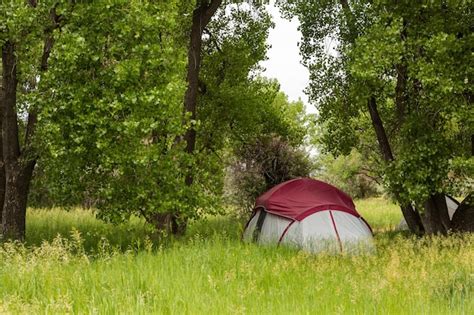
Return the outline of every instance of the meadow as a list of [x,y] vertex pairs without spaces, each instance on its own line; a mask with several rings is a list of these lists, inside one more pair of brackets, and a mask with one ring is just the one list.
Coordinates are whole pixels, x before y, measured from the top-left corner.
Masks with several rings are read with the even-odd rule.
[[58,209],[28,209],[27,239],[24,244],[5,243],[0,248],[0,314],[260,314],[474,314],[474,235],[457,235],[418,238],[394,230],[401,217],[398,207],[383,199],[375,198],[356,202],[358,209],[374,229],[377,248],[376,254],[356,256],[320,254],[311,255],[291,249],[243,244],[239,239],[243,224],[229,216],[207,218],[191,224],[185,237],[175,240],[155,241],[141,220],[135,218],[126,224],[115,226],[96,220],[91,211],[76,209],[68,212]]

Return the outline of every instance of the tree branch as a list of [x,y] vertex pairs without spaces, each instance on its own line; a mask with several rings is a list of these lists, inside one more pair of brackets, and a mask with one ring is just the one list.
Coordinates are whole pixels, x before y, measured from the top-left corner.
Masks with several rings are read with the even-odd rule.
[[[56,11],[58,4],[57,2],[50,10],[50,17],[51,25],[46,26],[44,30],[45,38],[44,40],[43,51],[41,58],[39,70],[41,74],[42,73],[46,72],[48,68],[48,62],[54,43],[53,31],[60,27],[61,22],[63,19],[63,15],[58,15]],[[37,113],[35,109],[31,109],[28,114],[28,118],[25,139],[25,153],[30,150],[32,138],[34,134],[36,128],[37,120]]]
[[202,29],[204,29],[210,21],[210,20],[217,10],[221,4],[222,2],[222,0],[212,0],[210,4],[206,7],[205,6],[201,16],[201,25]]
[[214,44],[214,46],[219,53],[222,53],[222,49],[221,49],[217,40],[207,28],[204,28],[203,31],[203,33],[205,33],[210,36],[209,37],[210,41]]
[[20,153],[20,150],[18,138],[18,128],[16,108],[16,92],[18,80],[17,79],[17,59],[15,55],[15,46],[11,41],[7,41],[3,44],[2,51],[2,66],[3,72],[2,79],[3,81],[2,86],[3,90],[1,103],[2,123],[3,157],[5,163],[12,163],[16,160]]

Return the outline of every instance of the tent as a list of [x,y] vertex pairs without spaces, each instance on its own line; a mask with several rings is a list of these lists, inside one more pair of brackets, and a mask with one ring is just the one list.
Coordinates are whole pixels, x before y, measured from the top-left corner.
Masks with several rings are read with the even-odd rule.
[[[451,221],[456,210],[460,204],[457,200],[452,197],[448,195],[445,195],[445,199],[448,212]],[[404,218],[403,217],[397,227],[397,230],[408,230],[408,226]]]
[[365,250],[373,248],[373,237],[371,228],[356,210],[352,199],[346,194],[337,188],[324,182],[308,178],[299,178],[282,183],[274,187],[257,198],[253,213],[246,226],[243,235],[243,240],[247,242],[256,242],[260,244],[283,244],[296,247],[313,253],[322,251],[339,252],[357,252],[361,249]]

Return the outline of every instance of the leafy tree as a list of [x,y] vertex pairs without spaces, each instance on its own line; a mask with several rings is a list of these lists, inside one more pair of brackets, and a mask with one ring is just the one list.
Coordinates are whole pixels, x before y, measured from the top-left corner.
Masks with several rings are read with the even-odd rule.
[[254,120],[250,119],[242,121],[243,126],[254,125],[244,139],[240,138],[235,139],[236,144],[232,148],[233,152],[227,172],[227,192],[233,201],[239,208],[239,215],[247,215],[255,200],[261,193],[282,182],[293,178],[309,176],[313,169],[313,165],[307,153],[304,149],[310,116],[305,113],[304,105],[301,101],[293,102],[288,101],[286,95],[279,91],[279,87],[274,81],[258,80],[258,84],[264,84],[263,89],[266,93],[271,92],[272,98],[260,98],[258,116],[254,113]]
[[132,213],[141,216],[156,226],[163,224],[160,215],[172,208],[178,208],[185,213],[191,213],[200,196],[198,191],[184,185],[187,167],[193,163],[185,153],[183,143],[177,143],[176,139],[185,133],[187,125],[183,125],[183,96],[186,89],[185,75],[186,63],[186,39],[183,27],[187,25],[186,17],[192,7],[180,1],[154,2],[132,1],[121,1],[113,4],[105,3],[77,6],[57,43],[58,48],[50,58],[55,61],[44,80],[53,92],[46,96],[45,101],[56,105],[45,108],[40,118],[45,122],[40,131],[45,142],[43,164],[53,195],[63,203],[74,204],[83,200],[85,196],[94,200],[100,218],[115,222],[127,219]]
[[[48,44],[54,39],[54,49],[47,48],[48,71],[32,71],[26,78],[33,78],[36,83],[33,94],[27,80],[20,85],[29,91],[23,103],[26,109],[34,104],[37,125],[35,131],[34,164],[39,164],[36,174],[41,174],[36,184],[47,188],[48,199],[61,205],[71,205],[90,200],[98,210],[98,217],[114,222],[125,220],[133,214],[141,216],[156,227],[181,232],[187,220],[217,210],[228,154],[257,134],[276,133],[291,143],[300,143],[305,129],[298,126],[302,103],[290,107],[284,96],[278,93],[277,83],[257,78],[258,62],[265,57],[267,47],[265,43],[271,23],[269,16],[261,6],[236,5],[220,6],[220,1],[199,1],[195,3],[177,0],[165,2],[121,1],[111,3],[74,3],[70,6],[45,6],[46,16],[64,19],[53,25],[59,31],[47,39]],[[12,5],[12,15],[19,16],[17,10],[33,7]],[[28,127],[20,121],[19,130],[29,137]],[[41,53],[41,46],[29,46],[25,51],[34,47]],[[210,19],[217,11],[218,17]]]
[[236,161],[232,166],[230,175],[234,191],[233,195],[241,209],[242,215],[246,215],[253,205],[257,197],[270,188],[282,182],[299,177],[308,177],[312,169],[312,165],[307,153],[302,148],[294,147],[280,136],[270,134],[261,136],[237,149],[236,156]]
[[1,124],[2,134],[1,139],[0,195],[2,230],[3,238],[23,239],[25,235],[25,223],[27,200],[30,182],[37,159],[37,141],[36,132],[40,107],[39,100],[41,93],[45,91],[43,84],[40,80],[48,68],[50,55],[54,45],[54,33],[62,24],[71,8],[69,4],[61,5],[55,1],[37,1],[32,0],[19,2],[1,2],[0,7],[0,43],[2,54],[2,80],[0,97],[1,111]]
[[[327,132],[323,139],[327,148],[335,154],[348,153],[352,147],[358,147],[361,152],[375,152],[374,144],[378,145],[380,154],[372,160],[379,160],[379,170],[389,191],[400,204],[406,220],[411,230],[417,233],[446,233],[452,226],[442,201],[445,193],[453,194],[472,189],[473,160],[472,155],[472,83],[472,67],[465,66],[471,64],[472,37],[470,17],[473,5],[468,2],[441,2],[427,4],[420,2],[352,2],[340,1],[313,1],[309,2],[291,1],[282,7],[288,14],[298,16],[302,24],[303,41],[301,51],[306,64],[310,68],[312,81],[309,90],[312,101],[317,104],[319,111],[319,120]],[[328,53],[325,46],[330,37],[339,43],[334,53]]]
[[[87,198],[93,200],[101,218],[112,221],[126,220],[131,214],[140,215],[156,227],[181,232],[186,221],[202,214],[217,211],[226,164],[226,155],[237,143],[262,130],[260,123],[272,119],[277,127],[280,115],[271,118],[271,107],[277,93],[275,83],[257,79],[252,73],[267,51],[265,43],[271,23],[265,10],[251,11],[251,7],[233,5],[227,14],[223,8],[218,11],[219,17],[209,22],[202,36],[202,49],[192,51],[202,55],[195,108],[183,111],[183,99],[190,88],[189,77],[185,80],[189,66],[189,31],[192,27],[191,15],[196,18],[196,9],[211,4],[203,2],[194,3],[175,1],[164,4],[129,2],[106,5],[83,6],[75,11],[66,31],[60,38],[61,44],[57,56],[64,56],[43,80],[49,84],[54,93],[47,98],[58,105],[43,112],[41,118],[48,122],[41,130],[45,142],[42,166],[52,199],[64,204],[76,204]],[[191,151],[189,145],[190,129],[194,132]],[[220,44],[216,45],[216,35]]]
[[336,158],[330,154],[324,154],[320,153],[317,158],[315,176],[317,178],[332,184],[344,191],[354,198],[365,198],[380,195],[379,186],[381,179],[373,170],[371,166],[367,161],[363,159],[362,154],[353,149],[349,155],[341,155]]

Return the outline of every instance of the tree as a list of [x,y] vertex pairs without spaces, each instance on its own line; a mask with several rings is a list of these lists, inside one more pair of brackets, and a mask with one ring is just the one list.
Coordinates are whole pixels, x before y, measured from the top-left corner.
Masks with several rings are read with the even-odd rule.
[[[222,2],[222,0],[211,0],[211,1],[197,0],[195,8],[193,12],[192,23],[189,38],[187,76],[187,88],[184,101],[184,109],[186,113],[190,115],[192,122],[196,120],[197,105],[199,82],[199,76],[201,64],[202,39],[204,30],[207,26],[218,9]],[[185,136],[186,146],[186,152],[189,154],[193,154],[196,144],[196,130],[193,125],[186,132]],[[188,174],[186,181],[186,185],[192,185],[193,179],[192,174]]]
[[[191,124],[187,129],[184,138],[186,145],[186,153],[193,156],[196,145],[196,130],[195,126],[197,117],[197,109],[199,82],[199,75],[201,66],[202,42],[203,32],[213,16],[219,8],[223,0],[197,0],[195,7],[192,13],[192,21],[189,36],[189,43],[187,57],[187,73],[186,77],[187,87],[184,98],[184,113],[190,120]],[[158,220],[163,222],[164,225],[171,225],[170,230],[175,234],[182,234],[186,228],[187,217],[181,209],[175,209],[170,213],[164,213],[158,216]],[[185,185],[192,186],[194,179],[193,171],[191,168],[186,174]],[[183,121],[187,124],[187,120]]]
[[[53,32],[60,27],[64,16],[57,13],[59,4],[54,1],[44,1],[39,2],[30,0],[22,3],[9,2],[0,4],[0,10],[3,22],[0,26],[0,42],[2,53],[2,90],[0,94],[1,114],[1,127],[2,131],[1,146],[0,192],[2,231],[3,238],[24,240],[25,234],[26,207],[30,183],[37,158],[35,132],[36,134],[38,112],[37,95],[42,85],[38,80],[48,68],[48,62],[54,42]],[[68,10],[66,5],[62,10]]]
[[101,219],[116,222],[125,220],[134,214],[144,217],[150,224],[160,228],[159,214],[167,212],[172,208],[177,208],[186,213],[194,209],[195,199],[200,195],[184,186],[187,166],[192,163],[184,151],[183,143],[176,143],[176,139],[184,134],[187,126],[183,125],[182,104],[185,90],[186,40],[184,29],[190,4],[179,1],[156,2],[123,1],[112,4],[105,3],[77,6],[67,26],[67,31],[58,39],[56,52],[50,57],[54,62],[46,76],[42,79],[53,92],[45,96],[44,102],[57,104],[45,108],[40,117],[43,123],[39,131],[43,140],[42,163],[52,197],[63,205],[80,203],[85,198],[93,199]]
[[340,155],[336,158],[330,154],[321,153],[317,156],[315,177],[334,185],[342,190],[354,198],[366,198],[376,196],[380,194],[379,184],[381,183],[381,178],[373,171],[373,167],[368,160],[363,159],[362,154],[354,149],[349,155]]
[[[252,13],[250,7],[244,8],[235,5],[228,15],[223,9],[218,12],[229,24],[221,28],[222,19],[211,21],[203,32],[200,53],[202,61],[198,78],[198,95],[194,116],[188,111],[183,114],[183,101],[191,85],[185,80],[188,67],[190,32],[193,23],[189,18],[196,9],[192,3],[179,1],[162,3],[136,1],[111,5],[102,4],[78,7],[68,24],[68,32],[61,37],[57,54],[53,54],[54,65],[43,79],[54,93],[47,96],[49,101],[58,105],[42,112],[41,119],[46,122],[40,132],[45,143],[41,165],[53,198],[64,205],[79,203],[86,197],[93,200],[101,218],[112,221],[126,220],[132,213],[141,216],[157,228],[178,232],[177,224],[217,210],[227,160],[221,157],[236,143],[235,139],[245,139],[264,120],[263,115],[275,98],[274,83],[261,82],[251,75],[266,52],[265,42],[271,22],[263,10]],[[193,133],[193,151],[188,148],[190,129]],[[222,44],[215,46],[215,35]],[[224,110],[229,116],[218,118]],[[263,109],[255,111],[260,105]]]
[[243,215],[248,215],[248,210],[252,208],[257,197],[274,186],[288,180],[301,177],[308,177],[312,170],[312,164],[307,154],[302,148],[294,147],[281,137],[273,134],[256,137],[254,141],[248,143],[237,149],[236,156],[236,161],[232,166],[230,174],[235,197]]
[[[363,152],[370,152],[376,139],[379,149],[379,170],[389,191],[402,206],[402,211],[411,230],[416,233],[446,233],[452,226],[442,201],[445,193],[461,192],[472,185],[472,96],[472,67],[468,67],[472,38],[469,28],[469,19],[472,5],[467,3],[440,3],[436,4],[376,2],[350,2],[340,1],[291,2],[283,7],[287,12],[297,15],[302,23],[303,42],[300,50],[312,73],[312,82],[309,90],[312,100],[317,103],[320,113],[319,120],[328,129],[325,137],[326,147],[336,154],[349,152],[352,147],[358,147]],[[331,37],[339,41],[336,54],[327,54],[324,50],[324,40]]]

